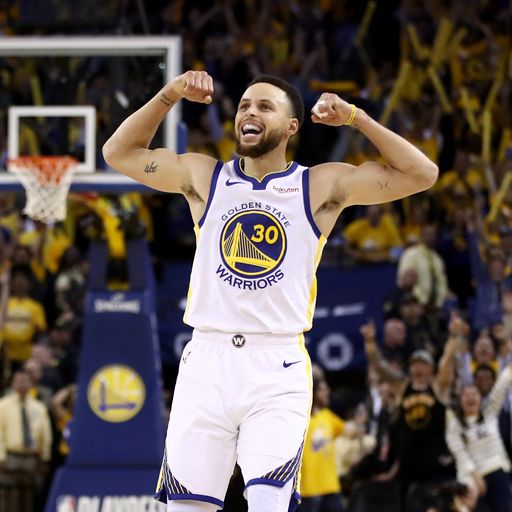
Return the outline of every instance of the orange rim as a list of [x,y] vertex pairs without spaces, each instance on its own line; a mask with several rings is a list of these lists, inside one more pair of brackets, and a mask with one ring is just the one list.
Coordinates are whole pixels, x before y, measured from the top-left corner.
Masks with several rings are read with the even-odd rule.
[[8,160],[8,165],[29,171],[37,175],[37,178],[40,183],[45,183],[54,182],[59,183],[62,178],[68,171],[72,167],[78,164],[77,160],[68,156],[24,156]]

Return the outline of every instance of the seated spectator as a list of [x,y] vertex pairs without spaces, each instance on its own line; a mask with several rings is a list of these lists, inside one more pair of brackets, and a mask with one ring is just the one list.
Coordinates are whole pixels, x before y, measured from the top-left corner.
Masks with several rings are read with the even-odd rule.
[[407,270],[415,269],[417,276],[417,280],[412,292],[418,300],[420,304],[430,309],[439,310],[443,305],[448,293],[446,269],[442,259],[435,249],[437,242],[437,227],[433,224],[425,224],[421,229],[420,241],[407,249],[403,252],[400,258],[398,268],[398,281]]
[[371,205],[366,207],[366,214],[365,218],[355,220],[346,227],[344,234],[350,246],[349,253],[353,256],[355,260],[361,263],[375,263],[395,261],[403,245],[398,229],[392,218],[389,214],[383,214],[381,206],[377,205]]
[[19,369],[25,361],[31,357],[32,347],[39,335],[45,331],[47,326],[45,315],[42,305],[29,297],[30,282],[26,274],[20,271],[16,271],[12,274],[11,281],[11,295],[8,300],[6,309],[5,322],[2,329],[2,335],[6,350],[7,357],[14,369]]
[[486,406],[482,406],[482,397],[477,387],[473,383],[462,388],[456,410],[447,410],[446,436],[449,447],[456,460],[457,476],[458,480],[477,489],[491,512],[509,512],[512,505],[512,496],[508,474],[511,469],[511,465],[499,432],[498,416],[512,379],[512,364],[503,370],[491,392]]

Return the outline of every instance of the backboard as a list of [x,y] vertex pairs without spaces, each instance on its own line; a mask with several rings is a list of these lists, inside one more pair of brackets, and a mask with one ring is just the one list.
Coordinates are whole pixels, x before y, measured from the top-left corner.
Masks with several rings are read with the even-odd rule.
[[[7,159],[22,155],[70,155],[79,160],[80,164],[72,185],[72,191],[118,191],[140,188],[136,182],[110,169],[101,156],[101,146],[125,118],[156,94],[163,85],[181,72],[181,42],[179,37],[112,36],[108,37],[12,37],[0,38],[0,190],[22,190],[19,183],[6,168]],[[176,151],[183,150],[184,127],[179,125],[180,109],[179,103],[166,117],[155,137],[153,147],[167,147]]]

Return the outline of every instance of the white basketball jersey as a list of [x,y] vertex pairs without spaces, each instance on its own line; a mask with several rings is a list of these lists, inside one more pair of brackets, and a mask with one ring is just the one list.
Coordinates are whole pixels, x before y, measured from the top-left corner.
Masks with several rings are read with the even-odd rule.
[[224,164],[219,162],[213,174],[206,210],[196,227],[197,247],[192,270],[187,305],[183,321],[196,329],[246,333],[296,334],[311,328],[316,296],[316,280],[315,273],[326,240],[314,223],[309,200],[309,169],[293,162],[285,170],[266,175],[261,182],[243,172],[239,159]]

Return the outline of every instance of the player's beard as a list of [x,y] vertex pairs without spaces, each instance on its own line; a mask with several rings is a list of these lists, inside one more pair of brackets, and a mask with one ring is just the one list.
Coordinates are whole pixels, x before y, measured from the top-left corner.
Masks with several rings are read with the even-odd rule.
[[268,134],[264,135],[257,144],[246,145],[240,141],[239,133],[235,131],[234,135],[236,144],[236,151],[238,155],[253,158],[258,158],[265,155],[277,147],[281,141],[282,137],[282,131],[277,128],[276,129],[269,131]]

